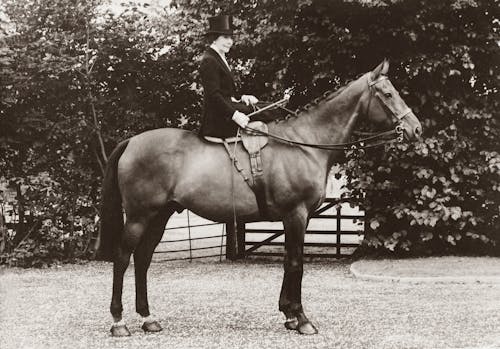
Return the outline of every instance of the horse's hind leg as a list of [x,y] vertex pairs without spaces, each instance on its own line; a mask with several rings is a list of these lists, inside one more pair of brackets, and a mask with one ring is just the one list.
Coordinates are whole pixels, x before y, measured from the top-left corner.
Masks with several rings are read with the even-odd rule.
[[130,332],[122,320],[122,314],[123,310],[122,299],[123,283],[124,275],[128,267],[130,261],[130,257],[145,231],[146,225],[145,221],[136,221],[132,220],[127,217],[127,221],[125,225],[123,236],[115,252],[113,267],[113,289],[110,310],[113,317],[114,323],[111,329],[112,336],[130,336]]
[[143,237],[134,253],[135,280],[136,290],[136,310],[143,318],[143,322],[142,329],[146,332],[158,332],[162,330],[162,328],[160,324],[150,316],[147,291],[147,272],[151,262],[154,251],[163,236],[165,225],[174,210],[170,208],[159,213],[151,220],[146,233]]

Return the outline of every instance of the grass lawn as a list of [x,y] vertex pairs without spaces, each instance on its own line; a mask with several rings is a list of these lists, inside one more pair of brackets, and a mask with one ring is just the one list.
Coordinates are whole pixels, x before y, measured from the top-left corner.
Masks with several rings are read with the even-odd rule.
[[165,329],[158,334],[146,335],[140,329],[140,320],[135,316],[134,298],[133,267],[126,274],[124,297],[124,315],[133,337],[116,339],[109,336],[110,316],[108,311],[111,287],[111,264],[94,262],[84,265],[70,265],[42,270],[0,269],[0,348],[156,348],[331,348],[421,349],[460,348],[500,348],[500,284],[467,283],[459,284],[432,283],[412,284],[355,279],[349,271],[350,264],[346,261],[315,262],[306,264],[303,285],[303,302],[306,312],[319,329],[319,335],[306,337],[284,329],[282,315],[276,310],[282,278],[281,263],[257,261],[235,262],[219,262],[215,260],[153,263],[149,274],[150,306]]

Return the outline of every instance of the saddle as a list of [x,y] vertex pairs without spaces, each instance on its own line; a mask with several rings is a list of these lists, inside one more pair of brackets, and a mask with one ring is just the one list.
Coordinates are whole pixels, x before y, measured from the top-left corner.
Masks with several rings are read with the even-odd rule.
[[[248,126],[251,130],[243,130],[242,134],[238,137],[233,137],[225,139],[207,136],[203,137],[208,141],[214,143],[222,143],[229,155],[236,169],[255,194],[260,213],[263,219],[268,218],[267,199],[265,183],[263,179],[263,175],[264,171],[261,156],[261,149],[267,145],[268,141],[268,137],[254,131],[253,130],[260,131],[267,133],[268,129],[267,125],[260,121],[249,122]],[[249,153],[251,177],[247,176],[244,170],[240,165],[236,156],[230,148],[230,143],[237,143],[241,141],[245,150]]]

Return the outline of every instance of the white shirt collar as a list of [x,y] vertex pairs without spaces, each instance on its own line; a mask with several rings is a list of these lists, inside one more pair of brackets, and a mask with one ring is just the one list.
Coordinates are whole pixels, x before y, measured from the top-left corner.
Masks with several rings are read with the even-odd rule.
[[224,54],[218,51],[217,47],[213,44],[211,44],[210,47],[211,48],[218,54],[226,65],[229,70],[231,71],[231,69],[226,59]]

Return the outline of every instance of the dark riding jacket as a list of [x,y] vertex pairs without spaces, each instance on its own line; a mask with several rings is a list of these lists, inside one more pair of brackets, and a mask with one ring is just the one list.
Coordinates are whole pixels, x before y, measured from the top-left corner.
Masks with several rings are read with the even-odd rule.
[[199,71],[204,94],[203,107],[202,123],[200,131],[200,136],[210,136],[224,138],[236,136],[238,126],[232,119],[233,113],[237,110],[247,113],[252,110],[243,104],[230,101],[231,97],[235,96],[236,88],[233,75],[217,52],[211,48],[207,48],[203,55],[200,66]]

